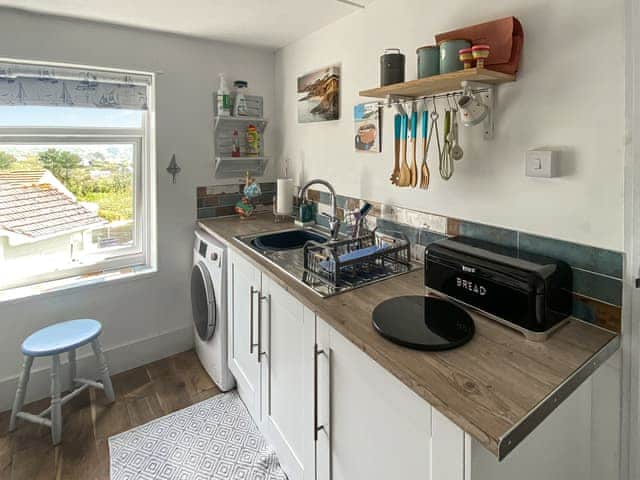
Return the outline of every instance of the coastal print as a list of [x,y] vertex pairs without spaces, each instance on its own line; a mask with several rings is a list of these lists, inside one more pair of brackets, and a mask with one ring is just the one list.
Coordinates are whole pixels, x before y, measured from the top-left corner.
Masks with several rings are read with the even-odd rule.
[[340,65],[336,64],[307,74],[298,78],[297,83],[298,117],[298,123],[306,123],[330,121],[339,119],[340,87]]
[[355,128],[354,143],[356,152],[362,152],[379,153],[381,149],[380,122],[380,109],[378,103],[366,103],[364,104],[358,104],[354,106],[354,118]]

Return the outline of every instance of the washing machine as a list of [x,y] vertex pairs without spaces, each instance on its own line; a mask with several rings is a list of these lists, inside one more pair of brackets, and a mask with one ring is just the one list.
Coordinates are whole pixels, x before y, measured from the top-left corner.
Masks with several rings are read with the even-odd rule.
[[227,342],[228,323],[227,318],[227,298],[226,247],[211,236],[200,230],[196,230],[193,254],[193,267],[191,277],[191,291],[192,311],[194,326],[196,351],[201,363],[212,379],[222,391],[227,391],[235,387],[235,381],[228,367]]

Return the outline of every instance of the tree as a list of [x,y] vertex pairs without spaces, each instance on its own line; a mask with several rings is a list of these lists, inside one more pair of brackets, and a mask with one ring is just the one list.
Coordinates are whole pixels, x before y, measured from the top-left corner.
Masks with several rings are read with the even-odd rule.
[[2,170],[9,169],[12,165],[16,163],[17,159],[14,156],[3,151],[0,151],[0,170]]
[[59,151],[55,149],[48,149],[48,150],[39,154],[38,157],[43,167],[47,169],[57,178],[64,183],[67,184],[72,176],[72,171],[81,167],[81,159],[79,155],[64,151]]

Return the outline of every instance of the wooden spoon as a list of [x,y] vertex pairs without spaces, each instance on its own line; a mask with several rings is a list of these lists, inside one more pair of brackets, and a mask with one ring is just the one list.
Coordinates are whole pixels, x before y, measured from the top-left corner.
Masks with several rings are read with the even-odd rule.
[[400,173],[400,137],[401,131],[402,117],[400,114],[396,114],[394,118],[394,167],[390,177],[391,184],[398,185],[399,181]]
[[417,112],[413,111],[411,115],[411,127],[410,144],[412,155],[412,160],[410,170],[410,184],[412,188],[416,188],[418,179],[416,157],[416,148],[417,140],[416,142],[417,130]]
[[406,114],[402,116],[401,132],[400,145],[401,157],[400,173],[398,185],[402,187],[405,187],[410,185],[411,176],[409,166],[407,162],[407,130],[408,118]]

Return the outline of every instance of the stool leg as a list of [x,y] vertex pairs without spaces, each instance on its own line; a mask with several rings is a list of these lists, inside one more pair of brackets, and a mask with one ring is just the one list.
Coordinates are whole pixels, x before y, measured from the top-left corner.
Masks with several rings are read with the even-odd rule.
[[26,392],[26,388],[30,377],[30,372],[33,362],[33,357],[25,355],[23,361],[22,369],[14,400],[10,421],[9,431],[14,431],[16,427],[16,416],[18,412],[20,412],[23,406]]
[[99,371],[102,381],[104,389],[105,394],[110,403],[111,402],[115,401],[115,395],[113,389],[112,383],[110,377],[107,363],[104,355],[101,348],[101,345],[98,339],[96,339],[91,342],[92,348],[97,359],[98,363]]
[[61,440],[62,428],[62,415],[60,369],[60,360],[59,355],[53,355],[52,358],[51,383],[51,420],[52,440],[54,445],[59,444]]
[[73,349],[68,352],[69,371],[70,383],[69,382],[70,387],[69,388],[71,392],[75,386],[75,381],[74,381],[77,376],[76,352],[74,348]]

